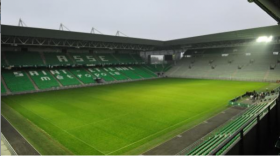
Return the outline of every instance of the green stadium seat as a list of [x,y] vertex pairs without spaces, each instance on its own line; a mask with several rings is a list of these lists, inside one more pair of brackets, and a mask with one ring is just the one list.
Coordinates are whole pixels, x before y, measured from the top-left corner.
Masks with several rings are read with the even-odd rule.
[[[187,155],[207,155],[228,137],[225,137],[231,135],[234,133],[248,121],[250,120],[253,115],[260,112],[266,105],[267,104],[258,104],[260,105],[255,105],[248,108],[248,110],[238,117],[217,131],[214,136],[209,138],[199,145],[189,152],[188,151]],[[240,136],[238,135],[226,145],[219,151],[218,151],[217,155],[221,154],[235,142]],[[245,132],[249,130],[256,122],[256,118],[254,121],[244,128]]]
[[55,77],[63,86],[67,86],[80,85],[81,83],[75,78],[73,74],[72,74],[66,69],[53,69],[49,71],[55,76]]
[[143,66],[150,70],[156,73],[159,72],[166,72],[173,66],[170,64],[152,64],[154,65],[151,64],[149,65],[145,65]]
[[94,56],[99,60],[97,61],[101,63],[99,64],[106,65],[115,65],[119,64],[119,62],[113,55],[109,53],[110,54],[106,53],[103,53],[105,54],[94,54]]
[[156,72],[154,73],[158,72],[162,72],[164,70],[162,68],[164,67],[160,64],[158,65],[154,64],[156,65],[149,64],[151,65],[144,65],[144,67],[145,67],[153,72]]
[[233,138],[230,142],[221,149],[216,155],[220,155],[224,153],[223,152],[231,146],[236,140],[240,138],[240,135],[237,135],[237,136]]
[[93,65],[101,64],[101,62],[97,60],[100,60],[97,56],[89,53],[69,53],[70,57],[74,60],[75,64],[80,65],[95,66]]
[[106,71],[106,72],[117,80],[126,80],[129,78],[127,77],[123,74],[118,71],[112,67],[103,67],[103,70]]
[[[124,54],[102,53],[93,53],[95,54],[84,52],[70,52],[66,53],[58,52],[44,52],[42,56],[39,52],[6,52],[1,54],[6,56],[1,58],[2,63],[2,67],[9,65],[17,67],[28,67],[55,66],[60,66],[83,65],[87,66],[104,65],[109,65],[130,64],[139,64],[144,63],[143,59],[138,55],[134,54],[133,56],[129,54]],[[6,57],[7,63],[5,60]]]
[[126,76],[133,80],[141,79],[143,77],[139,76],[137,73],[136,74],[134,70],[129,67],[115,67],[116,70],[122,73]]
[[93,76],[97,78],[101,78],[105,81],[109,82],[111,81],[115,81],[115,79],[105,71],[101,68],[87,68],[87,69]]
[[51,52],[47,53],[44,53],[45,60],[47,65],[50,66],[69,66],[73,64],[73,61],[66,55],[68,54],[62,53],[56,53]]
[[51,88],[58,87],[60,86],[56,79],[50,74],[48,70],[28,70],[27,72],[35,83],[39,89],[47,89]]
[[10,91],[15,93],[16,92],[20,92],[31,91],[35,90],[35,89],[32,83],[24,71],[10,70],[2,70],[2,76],[7,86]]
[[83,68],[73,68],[69,69],[69,71],[82,81],[85,84],[92,84],[96,83],[95,78],[95,77],[88,72],[88,71]]
[[134,64],[137,62],[128,54],[113,54],[115,57],[116,58],[118,59],[120,64]]
[[167,72],[168,70],[172,68],[173,65],[171,64],[167,64],[163,65],[164,67],[163,68],[163,72]]
[[132,66],[134,67],[129,67],[142,77],[145,78],[152,78],[157,77],[155,74],[149,71],[143,67],[142,66],[138,67],[140,66]]
[[145,61],[140,57],[141,56],[136,54],[132,54],[131,53],[132,59],[133,57],[136,62],[134,63],[139,64],[145,64]]
[[40,53],[36,52],[5,52],[5,56],[7,61],[10,66],[21,67],[26,67],[41,66],[45,66],[42,59],[40,55]]

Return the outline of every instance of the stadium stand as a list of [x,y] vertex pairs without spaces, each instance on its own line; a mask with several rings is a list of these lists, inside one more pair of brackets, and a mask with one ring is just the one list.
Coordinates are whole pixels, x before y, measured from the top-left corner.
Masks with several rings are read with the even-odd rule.
[[171,67],[173,65],[169,64],[152,64],[148,65],[145,65],[146,68],[156,73],[159,72],[164,72],[168,71]]
[[88,71],[83,68],[70,68],[69,71],[78,78],[85,84],[92,84],[96,83],[95,78],[94,76],[93,78],[93,74],[92,76]]
[[50,71],[52,75],[54,75],[57,80],[64,86],[68,86],[79,85],[81,84],[67,69],[51,69]]
[[128,54],[114,54],[115,58],[117,58],[118,61],[119,59],[120,64],[132,64],[136,63],[132,57]]
[[[7,61],[10,66],[18,67],[22,67],[39,66],[44,66],[43,60],[38,52],[5,52],[5,57]],[[5,62],[4,60],[1,61]]]
[[127,80],[128,78],[123,74],[118,71],[112,67],[105,67],[102,69],[117,80]]
[[47,89],[57,87],[61,86],[59,84],[54,77],[50,74],[48,70],[28,70],[27,72],[38,87],[40,89]]
[[133,80],[141,79],[141,76],[140,76],[133,71],[130,67],[114,67],[114,69],[120,72],[121,73],[122,73],[129,78]]
[[98,60],[100,63],[100,65],[115,65],[119,64],[119,62],[112,54],[108,53],[106,55],[106,53],[104,54],[95,54],[95,55],[98,59]]
[[[100,83],[99,78],[104,80],[100,82],[114,82],[130,80],[137,80],[158,77],[156,73],[158,71],[162,72],[168,69],[166,65],[160,65],[155,67],[151,66],[144,66],[145,63],[140,55],[134,54],[122,53],[114,54],[104,50],[104,53],[98,53],[95,51],[94,53],[69,51],[70,52],[38,52],[34,51],[32,52],[5,52],[1,54],[2,67],[6,68],[2,75],[7,84],[7,88],[10,89],[12,94],[15,93],[25,92],[37,90],[56,89],[60,87],[75,87],[81,85]],[[2,93],[6,92],[2,86]],[[19,76],[22,77],[18,82]],[[13,81],[18,81],[14,83]],[[30,68],[23,68],[28,67]]]
[[133,55],[127,54],[121,54],[101,53],[75,52],[62,53],[60,52],[46,52],[42,53],[36,52],[3,52],[1,55],[1,62],[2,67],[12,66],[13,67],[39,67],[44,66],[49,67],[56,66],[54,67],[63,66],[67,66],[76,65],[85,66],[108,65],[116,65],[137,64],[145,64],[144,60],[138,55],[134,54]]
[[35,90],[35,89],[32,83],[24,71],[10,70],[2,70],[2,76],[8,88],[11,92],[20,92],[31,91]]
[[133,66],[135,67],[131,67],[129,68],[133,70],[142,77],[145,78],[152,78],[157,77],[153,72],[149,71],[146,69],[144,68],[146,67],[140,66],[141,67],[137,66]]
[[136,64],[145,64],[145,62],[140,56],[140,55],[135,54],[131,54],[131,57],[134,59]]
[[85,65],[90,66],[99,64],[102,62],[98,61],[98,60],[97,56],[92,55],[94,54],[84,53],[68,53],[70,56],[74,61],[77,65]]
[[280,56],[278,53],[274,53],[275,49],[258,47],[254,49],[236,48],[221,48],[211,49],[191,50],[186,52],[181,60],[165,74],[171,77],[180,77],[203,78],[216,78],[248,80],[268,81],[272,81],[279,80],[280,74],[280,61],[279,63]]
[[94,77],[99,78],[100,78],[107,82],[114,81],[116,80],[112,77],[106,72],[102,69],[100,68],[89,68],[87,69]]
[[[188,152],[187,151],[187,155],[209,155],[211,151],[212,151],[226,139],[233,134],[247,122],[255,117],[255,115],[260,114],[261,116],[259,117],[262,117],[268,112],[267,109],[263,109],[268,106],[267,100],[262,100],[264,101],[254,105],[253,105],[246,110],[242,115],[240,115],[233,119],[217,130],[212,134],[210,136],[206,137],[204,141],[194,148]],[[216,155],[221,155],[239,139],[240,139],[240,135],[238,135],[235,137],[220,150],[218,152]],[[258,119],[254,119],[252,123],[245,127],[244,132],[245,133],[249,131],[256,123]],[[272,98],[271,97],[271,96],[266,97],[266,99]]]
[[43,54],[47,65],[50,66],[71,66],[69,65],[73,64],[72,60],[70,59],[66,53],[55,53],[47,52],[49,53],[45,53]]

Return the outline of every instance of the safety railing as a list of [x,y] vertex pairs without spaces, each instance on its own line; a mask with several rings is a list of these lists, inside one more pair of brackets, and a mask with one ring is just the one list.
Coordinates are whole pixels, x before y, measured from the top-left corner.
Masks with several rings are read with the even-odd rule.
[[[184,155],[190,152],[195,148],[197,147],[202,143],[207,140],[211,137],[215,136],[223,127],[229,124],[233,121],[241,116],[245,113],[246,113],[247,109],[245,109],[245,110],[241,112],[237,115],[233,117],[228,121],[218,127],[217,128],[206,135],[189,146],[178,153],[177,155]],[[243,127],[243,129],[252,124],[253,121],[256,121],[256,117],[254,116],[259,116],[257,117],[262,118],[264,115],[264,109],[265,111],[268,107],[271,108],[275,106],[275,102],[277,98],[280,95],[277,93],[273,93],[276,95],[274,99],[268,98],[272,101],[270,103],[266,105],[263,109],[258,112],[257,115],[253,116],[249,121],[244,124],[243,125],[241,128]],[[234,137],[230,137],[230,138],[234,138],[236,135]],[[230,142],[231,140],[227,141]],[[219,151],[218,149],[217,153]],[[239,134],[238,132],[237,135]],[[213,154],[208,154],[211,155]],[[226,145],[225,143],[224,145]]]

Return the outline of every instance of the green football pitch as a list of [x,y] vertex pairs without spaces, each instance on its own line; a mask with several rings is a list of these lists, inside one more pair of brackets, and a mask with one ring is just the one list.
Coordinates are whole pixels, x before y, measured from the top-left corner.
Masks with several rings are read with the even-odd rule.
[[2,115],[9,120],[28,141],[42,154],[81,154],[85,155],[96,154],[139,154],[167,140],[200,123],[228,107],[228,101],[248,91],[263,89],[270,85],[269,83],[211,80],[171,79],[161,79],[124,83],[56,91],[45,92],[13,96],[2,97]]

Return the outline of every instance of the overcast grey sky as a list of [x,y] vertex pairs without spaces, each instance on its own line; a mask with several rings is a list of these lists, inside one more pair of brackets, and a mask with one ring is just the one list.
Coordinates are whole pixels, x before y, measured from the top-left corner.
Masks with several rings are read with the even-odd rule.
[[2,24],[17,25],[20,17],[30,27],[36,27],[54,29],[58,29],[61,22],[72,31],[90,32],[92,26],[104,33],[110,35],[114,35],[118,29],[131,37],[165,40],[175,39],[215,33],[229,31],[273,25],[277,24],[275,21],[254,3],[250,3],[246,0],[2,0]]

